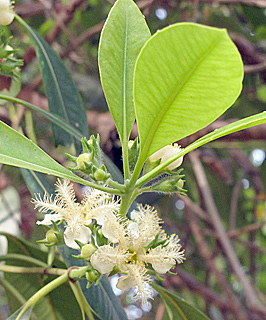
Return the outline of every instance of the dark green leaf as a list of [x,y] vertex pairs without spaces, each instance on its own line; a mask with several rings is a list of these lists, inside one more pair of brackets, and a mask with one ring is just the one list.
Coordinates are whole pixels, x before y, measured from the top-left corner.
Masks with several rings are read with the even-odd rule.
[[[86,115],[83,103],[79,94],[74,84],[70,74],[59,57],[40,35],[28,25],[21,18],[17,17],[18,21],[26,28],[33,41],[38,58],[40,67],[41,70],[46,91],[46,95],[48,100],[50,112],[57,115],[61,118],[69,125],[77,129],[83,137],[88,137],[88,127]],[[57,126],[53,126],[56,146],[60,145],[69,146],[73,143],[80,148],[80,143],[75,140],[72,136]]]
[[211,320],[206,316],[200,311],[189,304],[184,300],[169,291],[158,285],[154,283],[153,282],[152,286],[160,295],[164,300],[166,304],[166,309],[168,314],[169,320]]

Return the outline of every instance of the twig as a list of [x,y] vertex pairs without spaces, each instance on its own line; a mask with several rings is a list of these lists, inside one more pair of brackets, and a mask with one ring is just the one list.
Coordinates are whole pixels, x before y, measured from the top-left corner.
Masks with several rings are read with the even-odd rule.
[[212,254],[209,248],[202,235],[200,227],[198,223],[196,215],[189,208],[185,208],[187,219],[191,227],[191,229],[197,242],[198,246],[202,256],[206,262],[209,268],[212,273],[216,278],[221,288],[231,303],[233,310],[234,308],[234,313],[239,320],[246,320],[248,319],[245,314],[241,305],[235,296],[226,280],[223,275],[216,267],[212,258]]
[[239,178],[233,190],[231,203],[230,214],[230,230],[235,229],[236,225],[237,210],[238,204],[239,195],[241,190],[243,176]]
[[204,201],[209,215],[213,223],[214,228],[217,233],[220,242],[231,266],[234,272],[237,276],[241,282],[249,304],[251,308],[255,308],[266,314],[266,308],[261,306],[258,300],[256,291],[251,284],[246,276],[238,259],[223,225],[216,207],[210,190],[204,170],[202,166],[198,157],[198,151],[190,153],[190,158],[192,162],[195,175],[199,186],[201,190]]

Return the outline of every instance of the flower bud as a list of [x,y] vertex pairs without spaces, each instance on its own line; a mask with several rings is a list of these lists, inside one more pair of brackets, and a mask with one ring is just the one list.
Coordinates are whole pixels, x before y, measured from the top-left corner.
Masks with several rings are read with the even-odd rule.
[[55,243],[59,240],[58,239],[54,230],[53,229],[49,229],[51,230],[48,230],[46,234],[46,238],[47,242],[51,244],[51,243]]
[[80,155],[79,156],[76,161],[77,163],[78,168],[82,170],[85,170],[86,168],[85,162],[89,163],[92,162],[92,155],[89,153],[84,153]]
[[87,272],[86,273],[86,279],[91,283],[92,283],[99,279],[100,273],[96,270],[91,270]]
[[97,169],[97,170],[94,174],[95,179],[98,181],[102,181],[106,180],[106,173],[105,171],[101,169]]
[[[152,155],[150,157],[150,161],[154,162],[160,159],[161,160],[160,164],[164,163],[172,157],[180,152],[181,152],[181,148],[177,145],[179,144],[175,144],[173,145],[169,145],[164,147],[156,152]],[[178,167],[182,164],[183,160],[183,156],[173,162],[168,165],[165,169],[172,170],[176,169]]]
[[83,246],[81,250],[81,254],[82,258],[86,260],[90,258],[92,255],[97,249],[93,244],[87,244]]

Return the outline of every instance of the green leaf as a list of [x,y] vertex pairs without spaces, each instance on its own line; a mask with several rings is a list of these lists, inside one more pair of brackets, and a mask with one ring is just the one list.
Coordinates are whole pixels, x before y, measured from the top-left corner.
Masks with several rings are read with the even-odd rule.
[[168,314],[169,320],[211,320],[206,316],[202,313],[202,312],[195,308],[179,297],[169,291],[158,285],[154,283],[153,282],[152,286],[160,295],[164,300],[166,304],[166,309]]
[[234,102],[241,92],[243,75],[243,64],[239,52],[229,37],[225,29],[218,29],[191,23],[178,23],[163,29],[151,37],[143,47],[136,63],[134,91],[136,113],[141,147],[141,158],[143,162],[152,154],[166,145],[181,139],[205,127],[227,110]]
[[63,178],[85,184],[88,182],[80,178],[62,166],[54,160],[40,148],[24,136],[19,133],[1,121],[0,122],[0,163],[6,164],[33,170]]
[[[80,310],[71,289],[68,284],[64,284],[54,290],[47,296],[39,301],[34,308],[33,311],[36,315],[38,320],[67,320],[71,317],[73,319],[80,316]],[[28,299],[47,283],[54,279],[54,276],[50,276],[45,280],[42,275],[34,274],[25,274],[5,273],[5,278],[20,294],[26,301]],[[8,253],[23,255],[26,257],[32,257],[46,264],[47,260],[48,252],[40,249],[40,247],[21,238],[4,233],[0,233],[8,239]],[[7,292],[10,308],[12,312],[20,308],[20,303],[14,296]],[[35,266],[29,262],[15,259],[13,260],[8,259],[6,263],[8,265],[31,267]],[[66,268],[65,264],[56,258],[53,263],[54,267],[61,268]],[[65,301],[71,301],[71,304],[66,304]]]
[[[126,320],[127,318],[119,300],[114,294],[110,286],[110,284],[106,276],[103,276],[100,280],[98,286],[92,285],[88,290],[86,287],[87,281],[83,280],[79,281],[80,285],[85,296],[90,305],[97,314],[104,320],[106,319],[111,320]],[[26,170],[22,170],[24,178],[32,194],[40,193],[42,197],[45,191],[50,194],[54,192],[53,187],[45,178],[42,174],[37,173]],[[75,259],[72,255],[76,255],[80,253],[66,246],[60,246],[59,249],[63,257],[67,267],[76,266],[82,266],[86,265],[84,260]]]
[[118,130],[122,143],[128,139],[135,117],[133,98],[133,74],[137,57],[143,45],[150,38],[150,31],[142,14],[133,0],[118,0],[111,10],[107,19],[101,35],[99,50],[99,67],[102,84],[108,105],[112,114]]
[[[26,28],[33,41],[37,55],[46,91],[46,95],[48,100],[50,112],[57,115],[65,121],[69,125],[77,129],[83,137],[88,137],[88,127],[86,115],[83,103],[79,94],[68,71],[60,58],[39,34],[28,25],[20,17],[16,16],[17,20]],[[80,146],[80,142],[78,142],[69,134],[57,126],[54,126],[55,145],[70,146],[73,142],[76,146]]]

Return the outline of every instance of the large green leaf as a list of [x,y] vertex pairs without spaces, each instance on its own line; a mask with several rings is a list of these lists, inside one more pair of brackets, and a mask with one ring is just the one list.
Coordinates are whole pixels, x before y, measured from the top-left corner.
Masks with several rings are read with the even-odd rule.
[[[74,84],[70,74],[59,57],[40,35],[28,25],[22,19],[17,16],[18,21],[26,28],[33,41],[37,55],[46,91],[46,95],[48,100],[50,112],[57,115],[65,121],[69,125],[76,128],[83,137],[88,137],[88,127],[86,115],[83,103],[79,94]],[[76,146],[80,146],[80,142],[78,142],[68,133],[57,126],[53,126],[56,146],[60,145],[69,146],[74,142]]]
[[6,164],[33,170],[78,182],[80,183],[87,184],[87,181],[80,178],[65,168],[54,160],[46,153],[40,148],[24,136],[19,133],[1,121],[0,122],[0,163]]
[[[93,285],[88,289],[86,288],[87,280],[80,280],[80,285],[85,296],[90,305],[97,314],[104,320],[106,319],[111,320],[126,320],[127,318],[119,300],[114,294],[111,288],[106,276],[103,276],[99,282],[97,286]],[[42,197],[45,191],[50,194],[54,192],[53,187],[45,178],[42,174],[41,174],[26,170],[22,170],[24,178],[32,194],[36,193],[40,193]],[[60,246],[59,249],[63,257],[67,267],[76,266],[81,266],[86,265],[84,261],[73,258],[73,255],[77,255],[79,252],[70,248],[66,246]]]
[[102,84],[107,101],[121,138],[122,142],[128,139],[135,117],[133,98],[133,74],[137,57],[143,45],[150,38],[150,31],[141,12],[133,0],[118,0],[111,10],[107,19],[101,35],[99,50],[99,66]]
[[141,146],[141,156],[142,162],[150,155],[164,146],[187,136],[199,130],[212,122],[230,107],[239,95],[242,87],[243,71],[243,64],[239,52],[229,37],[225,29],[218,29],[191,23],[180,23],[165,28],[154,35],[148,40],[141,51],[136,64],[134,91],[136,113]]
[[[45,320],[49,319],[53,320],[67,320],[70,318],[80,317],[80,310],[71,289],[68,284],[64,284],[53,291],[47,296],[39,301],[34,308],[34,314],[36,314],[38,320]],[[20,294],[25,300],[27,300],[47,283],[54,279],[54,276],[49,276],[45,281],[42,275],[34,274],[25,274],[5,273],[5,278]],[[39,260],[45,264],[47,261],[48,252],[42,250],[36,245],[21,238],[9,235],[10,234],[0,233],[8,239],[8,254],[14,254],[23,255],[26,257],[32,257]],[[20,308],[20,303],[14,296],[7,292],[11,312],[13,312]],[[14,259],[13,260],[8,259],[6,263],[9,265],[29,267],[35,266],[28,262]],[[56,258],[53,263],[54,267],[65,268],[65,264]],[[65,302],[71,300],[71,304]]]
[[187,302],[176,295],[167,290],[160,286],[154,283],[152,285],[153,287],[160,295],[164,300],[166,304],[166,309],[168,314],[169,320],[210,320],[209,318],[200,311],[189,304]]

